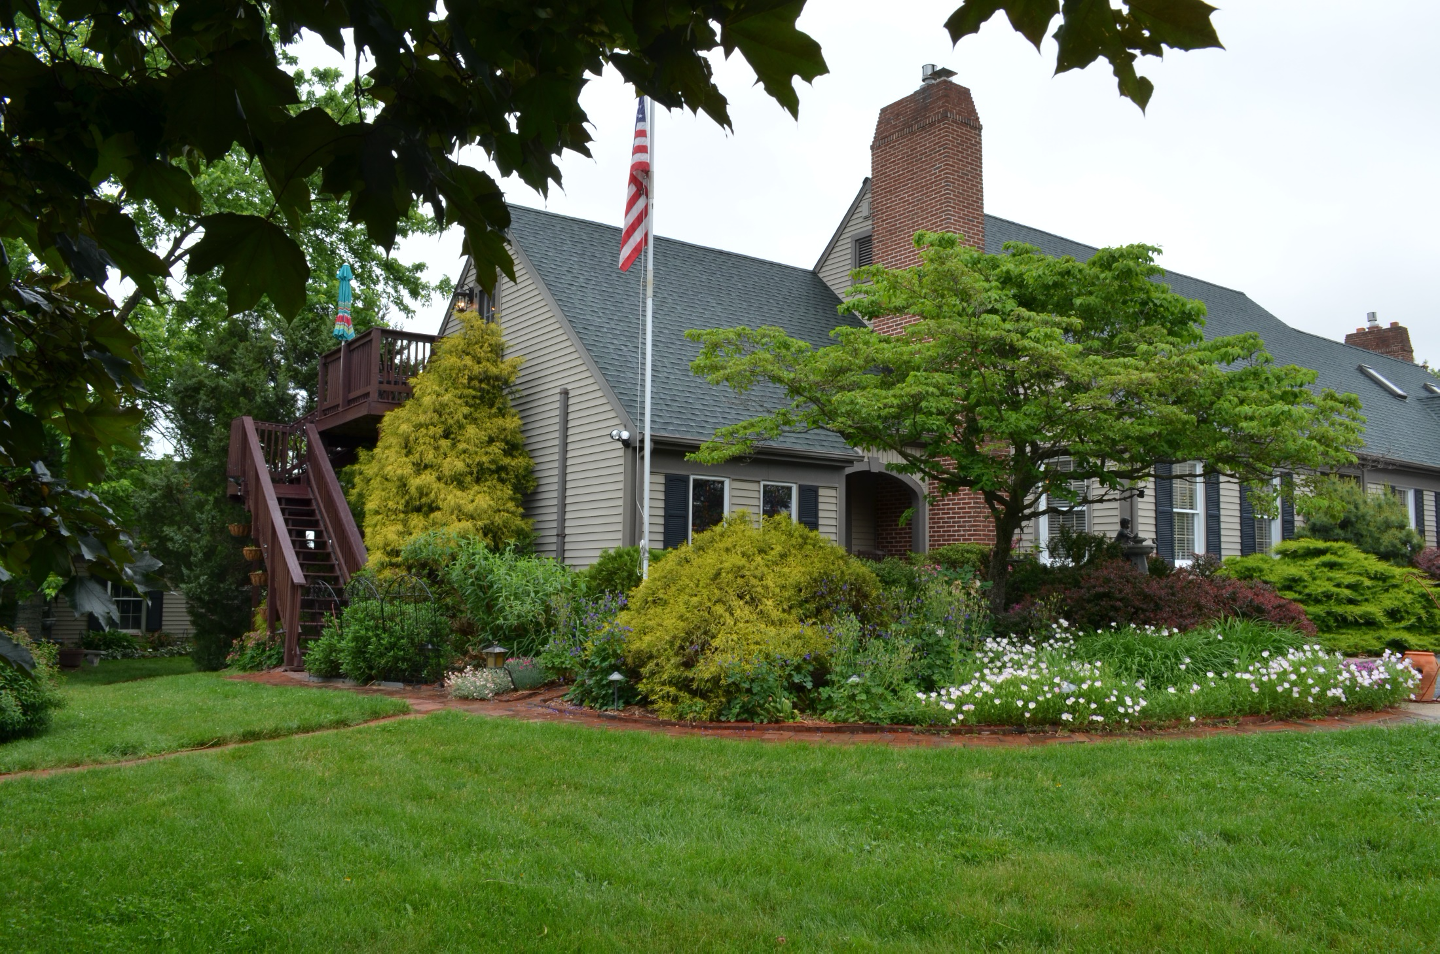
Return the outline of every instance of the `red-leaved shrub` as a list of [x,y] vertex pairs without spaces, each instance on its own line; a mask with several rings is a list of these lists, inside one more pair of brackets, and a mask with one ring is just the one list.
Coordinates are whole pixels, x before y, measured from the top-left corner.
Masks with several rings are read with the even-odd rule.
[[1416,554],[1413,560],[1415,566],[1427,574],[1433,579],[1440,580],[1440,548],[1429,547],[1422,550]]
[[1085,631],[1109,627],[1111,623],[1155,626],[1186,630],[1226,617],[1260,620],[1291,628],[1309,637],[1317,632],[1300,605],[1279,595],[1264,582],[1205,576],[1183,567],[1163,576],[1140,573],[1126,561],[1108,561],[1082,569],[1076,584],[1042,586],[1038,593],[1016,605],[1013,616],[1033,618],[1042,604],[1054,607],[1071,625]]

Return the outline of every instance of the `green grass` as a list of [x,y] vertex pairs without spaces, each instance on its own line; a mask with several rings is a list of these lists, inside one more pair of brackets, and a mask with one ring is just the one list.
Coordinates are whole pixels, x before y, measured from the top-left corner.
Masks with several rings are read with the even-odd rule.
[[62,686],[93,686],[190,673],[195,671],[193,662],[189,656],[162,658],[117,660],[102,660],[98,667],[83,665],[79,669],[65,671],[62,675]]
[[44,734],[0,744],[0,774],[24,770],[114,761],[227,742],[277,737],[327,727],[347,725],[408,710],[407,704],[391,698],[294,686],[278,687],[226,679],[219,673],[192,673],[148,678],[133,674],[128,681],[107,681],[108,675],[146,672],[145,664],[175,662],[167,659],[102,662],[93,681],[66,674],[61,685],[66,705],[55,712],[52,726]]
[[1421,951],[1439,947],[1440,731],[1423,727],[983,750],[757,743],[484,719],[453,712],[145,764],[0,783],[0,927],[8,951],[138,950],[217,951],[774,951],[853,951]]

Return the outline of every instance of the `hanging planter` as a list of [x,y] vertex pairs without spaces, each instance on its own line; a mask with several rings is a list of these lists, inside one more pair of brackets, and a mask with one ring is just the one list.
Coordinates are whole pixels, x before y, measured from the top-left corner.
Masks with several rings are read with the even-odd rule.
[[263,558],[263,552],[261,548],[257,546],[246,546],[243,550],[243,554],[245,559],[250,562],[260,562]]
[[259,587],[265,586],[267,581],[266,572],[262,570],[258,570],[250,573],[249,575],[252,585]]
[[235,537],[246,537],[250,535],[251,527],[251,523],[233,523],[228,525],[230,534]]

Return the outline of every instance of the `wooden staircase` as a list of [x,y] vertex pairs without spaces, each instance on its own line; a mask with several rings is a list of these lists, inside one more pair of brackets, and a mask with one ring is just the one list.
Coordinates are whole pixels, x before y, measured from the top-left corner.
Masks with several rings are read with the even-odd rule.
[[260,423],[247,416],[232,420],[228,467],[230,498],[242,503],[251,514],[251,534],[264,553],[267,582],[267,624],[270,632],[285,632],[285,669],[303,669],[302,639],[318,636],[328,613],[352,576],[364,567],[369,556],[336,477],[331,457],[344,462],[356,447],[374,446],[380,417],[409,399],[412,379],[428,363],[435,337],[390,329],[372,328],[320,358],[316,410],[295,424]]

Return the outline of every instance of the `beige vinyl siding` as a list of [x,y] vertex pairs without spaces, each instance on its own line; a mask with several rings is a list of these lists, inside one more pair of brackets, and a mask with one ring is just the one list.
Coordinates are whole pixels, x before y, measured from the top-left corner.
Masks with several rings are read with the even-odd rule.
[[506,338],[508,354],[524,357],[512,403],[521,417],[527,450],[533,459],[537,489],[524,499],[526,515],[533,521],[537,553],[555,554],[558,505],[559,400],[561,387],[569,390],[565,563],[579,567],[589,566],[604,549],[621,546],[624,484],[623,447],[608,437],[621,420],[529,272],[517,261],[517,283],[501,280],[497,320]]
[[649,531],[648,536],[650,549],[661,549],[664,545],[664,538],[665,474],[652,471],[650,482],[650,490]]
[[1148,542],[1154,544],[1156,535],[1156,504],[1155,483],[1153,479],[1144,482],[1145,497],[1137,499],[1137,517],[1133,531],[1146,538]]
[[1424,535],[1427,546],[1431,547],[1440,546],[1440,528],[1437,528],[1436,522],[1437,514],[1435,504],[1435,492],[1428,490],[1418,492],[1423,493],[1423,508],[1425,527]]
[[1110,500],[1089,505],[1089,524],[1091,533],[1113,538],[1119,529],[1119,522],[1123,514],[1128,514],[1128,502],[1122,504],[1119,500]]
[[871,231],[870,202],[868,187],[866,193],[842,227],[835,245],[816,270],[821,279],[838,295],[842,297],[851,284],[849,274],[853,267],[853,244],[855,239]]
[[753,522],[758,526],[761,510],[761,485],[759,481],[736,479],[731,479],[729,485],[729,511],[733,513],[743,510],[749,514]]
[[1221,532],[1222,557],[1240,555],[1240,484],[1232,478],[1222,476],[1220,484]]
[[867,551],[874,551],[878,549],[878,545],[873,507],[865,506],[856,506],[857,501],[852,497],[848,498],[850,545],[852,552]]

